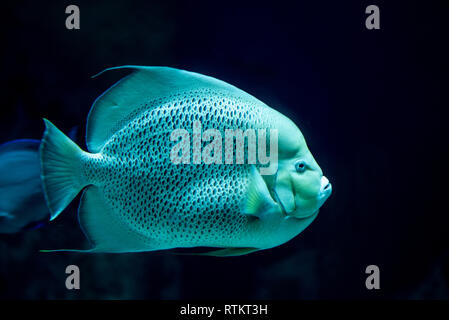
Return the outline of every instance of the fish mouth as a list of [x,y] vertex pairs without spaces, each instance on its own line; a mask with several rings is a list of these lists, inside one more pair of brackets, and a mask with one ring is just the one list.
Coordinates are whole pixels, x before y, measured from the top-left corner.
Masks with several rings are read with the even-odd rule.
[[327,182],[321,189],[320,196],[319,196],[321,201],[324,203],[330,196],[332,192],[332,184],[327,181]]

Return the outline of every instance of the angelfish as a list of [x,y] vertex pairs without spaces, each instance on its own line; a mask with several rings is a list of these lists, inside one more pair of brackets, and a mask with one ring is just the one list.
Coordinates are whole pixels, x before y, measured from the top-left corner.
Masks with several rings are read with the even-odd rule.
[[32,139],[20,139],[5,143],[0,146],[0,233],[15,233],[23,230],[27,228],[33,228],[49,220],[50,214],[46,204],[42,189],[40,175],[40,170],[39,149],[40,141]]
[[[42,185],[52,219],[56,218],[79,192],[83,191],[78,213],[81,226],[93,247],[86,252],[132,252],[194,247],[206,247],[221,248],[207,253],[216,256],[231,256],[279,246],[302,232],[317,216],[319,209],[331,193],[331,185],[310,152],[301,131],[291,120],[247,93],[229,84],[214,78],[196,73],[165,67],[122,66],[104,70],[129,69],[133,71],[97,98],[88,114],[86,140],[88,152],[82,150],[49,121],[44,119],[46,127],[40,148]],[[213,129],[223,133],[228,129],[276,129],[278,134],[277,171],[271,175],[261,175],[261,164],[189,163],[173,163],[170,159],[170,152],[177,143],[169,138],[172,131],[181,128],[191,130],[194,121],[200,121],[204,130]]]

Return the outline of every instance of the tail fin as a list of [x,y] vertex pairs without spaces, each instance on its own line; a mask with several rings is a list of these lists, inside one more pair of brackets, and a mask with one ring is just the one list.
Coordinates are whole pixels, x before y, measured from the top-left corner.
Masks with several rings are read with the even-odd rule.
[[82,157],[84,152],[71,140],[48,120],[44,119],[46,128],[42,140],[40,148],[41,168],[41,178],[45,197],[51,216],[50,221],[58,216],[76,196],[81,190],[86,185],[81,182],[84,180],[82,176]]

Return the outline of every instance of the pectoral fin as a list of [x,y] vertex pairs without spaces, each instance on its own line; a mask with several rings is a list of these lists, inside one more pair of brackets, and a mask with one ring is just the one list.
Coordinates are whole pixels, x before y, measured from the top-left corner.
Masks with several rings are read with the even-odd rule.
[[255,167],[256,166],[250,166],[250,180],[246,198],[244,204],[243,210],[242,214],[251,215],[261,219],[263,214],[268,212],[277,205],[272,198],[266,185],[262,177]]

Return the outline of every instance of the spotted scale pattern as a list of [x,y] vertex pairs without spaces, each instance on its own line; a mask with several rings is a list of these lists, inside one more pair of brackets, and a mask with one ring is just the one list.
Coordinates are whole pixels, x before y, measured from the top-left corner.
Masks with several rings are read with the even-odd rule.
[[[148,247],[236,246],[251,245],[251,236],[248,230],[249,218],[241,213],[241,208],[248,185],[249,165],[215,164],[173,164],[170,160],[170,151],[177,142],[170,141],[170,133],[175,129],[185,129],[191,133],[194,121],[200,121],[203,132],[208,129],[218,129],[224,138],[225,129],[268,129],[277,126],[282,120],[279,114],[256,99],[251,97],[233,96],[226,92],[208,89],[194,91],[177,93],[154,101],[148,101],[116,125],[116,132],[104,146],[100,153],[84,164],[84,174],[89,182],[100,187],[105,199],[114,212],[114,219],[118,219],[132,230],[140,235]],[[208,143],[202,142],[202,148]]]

